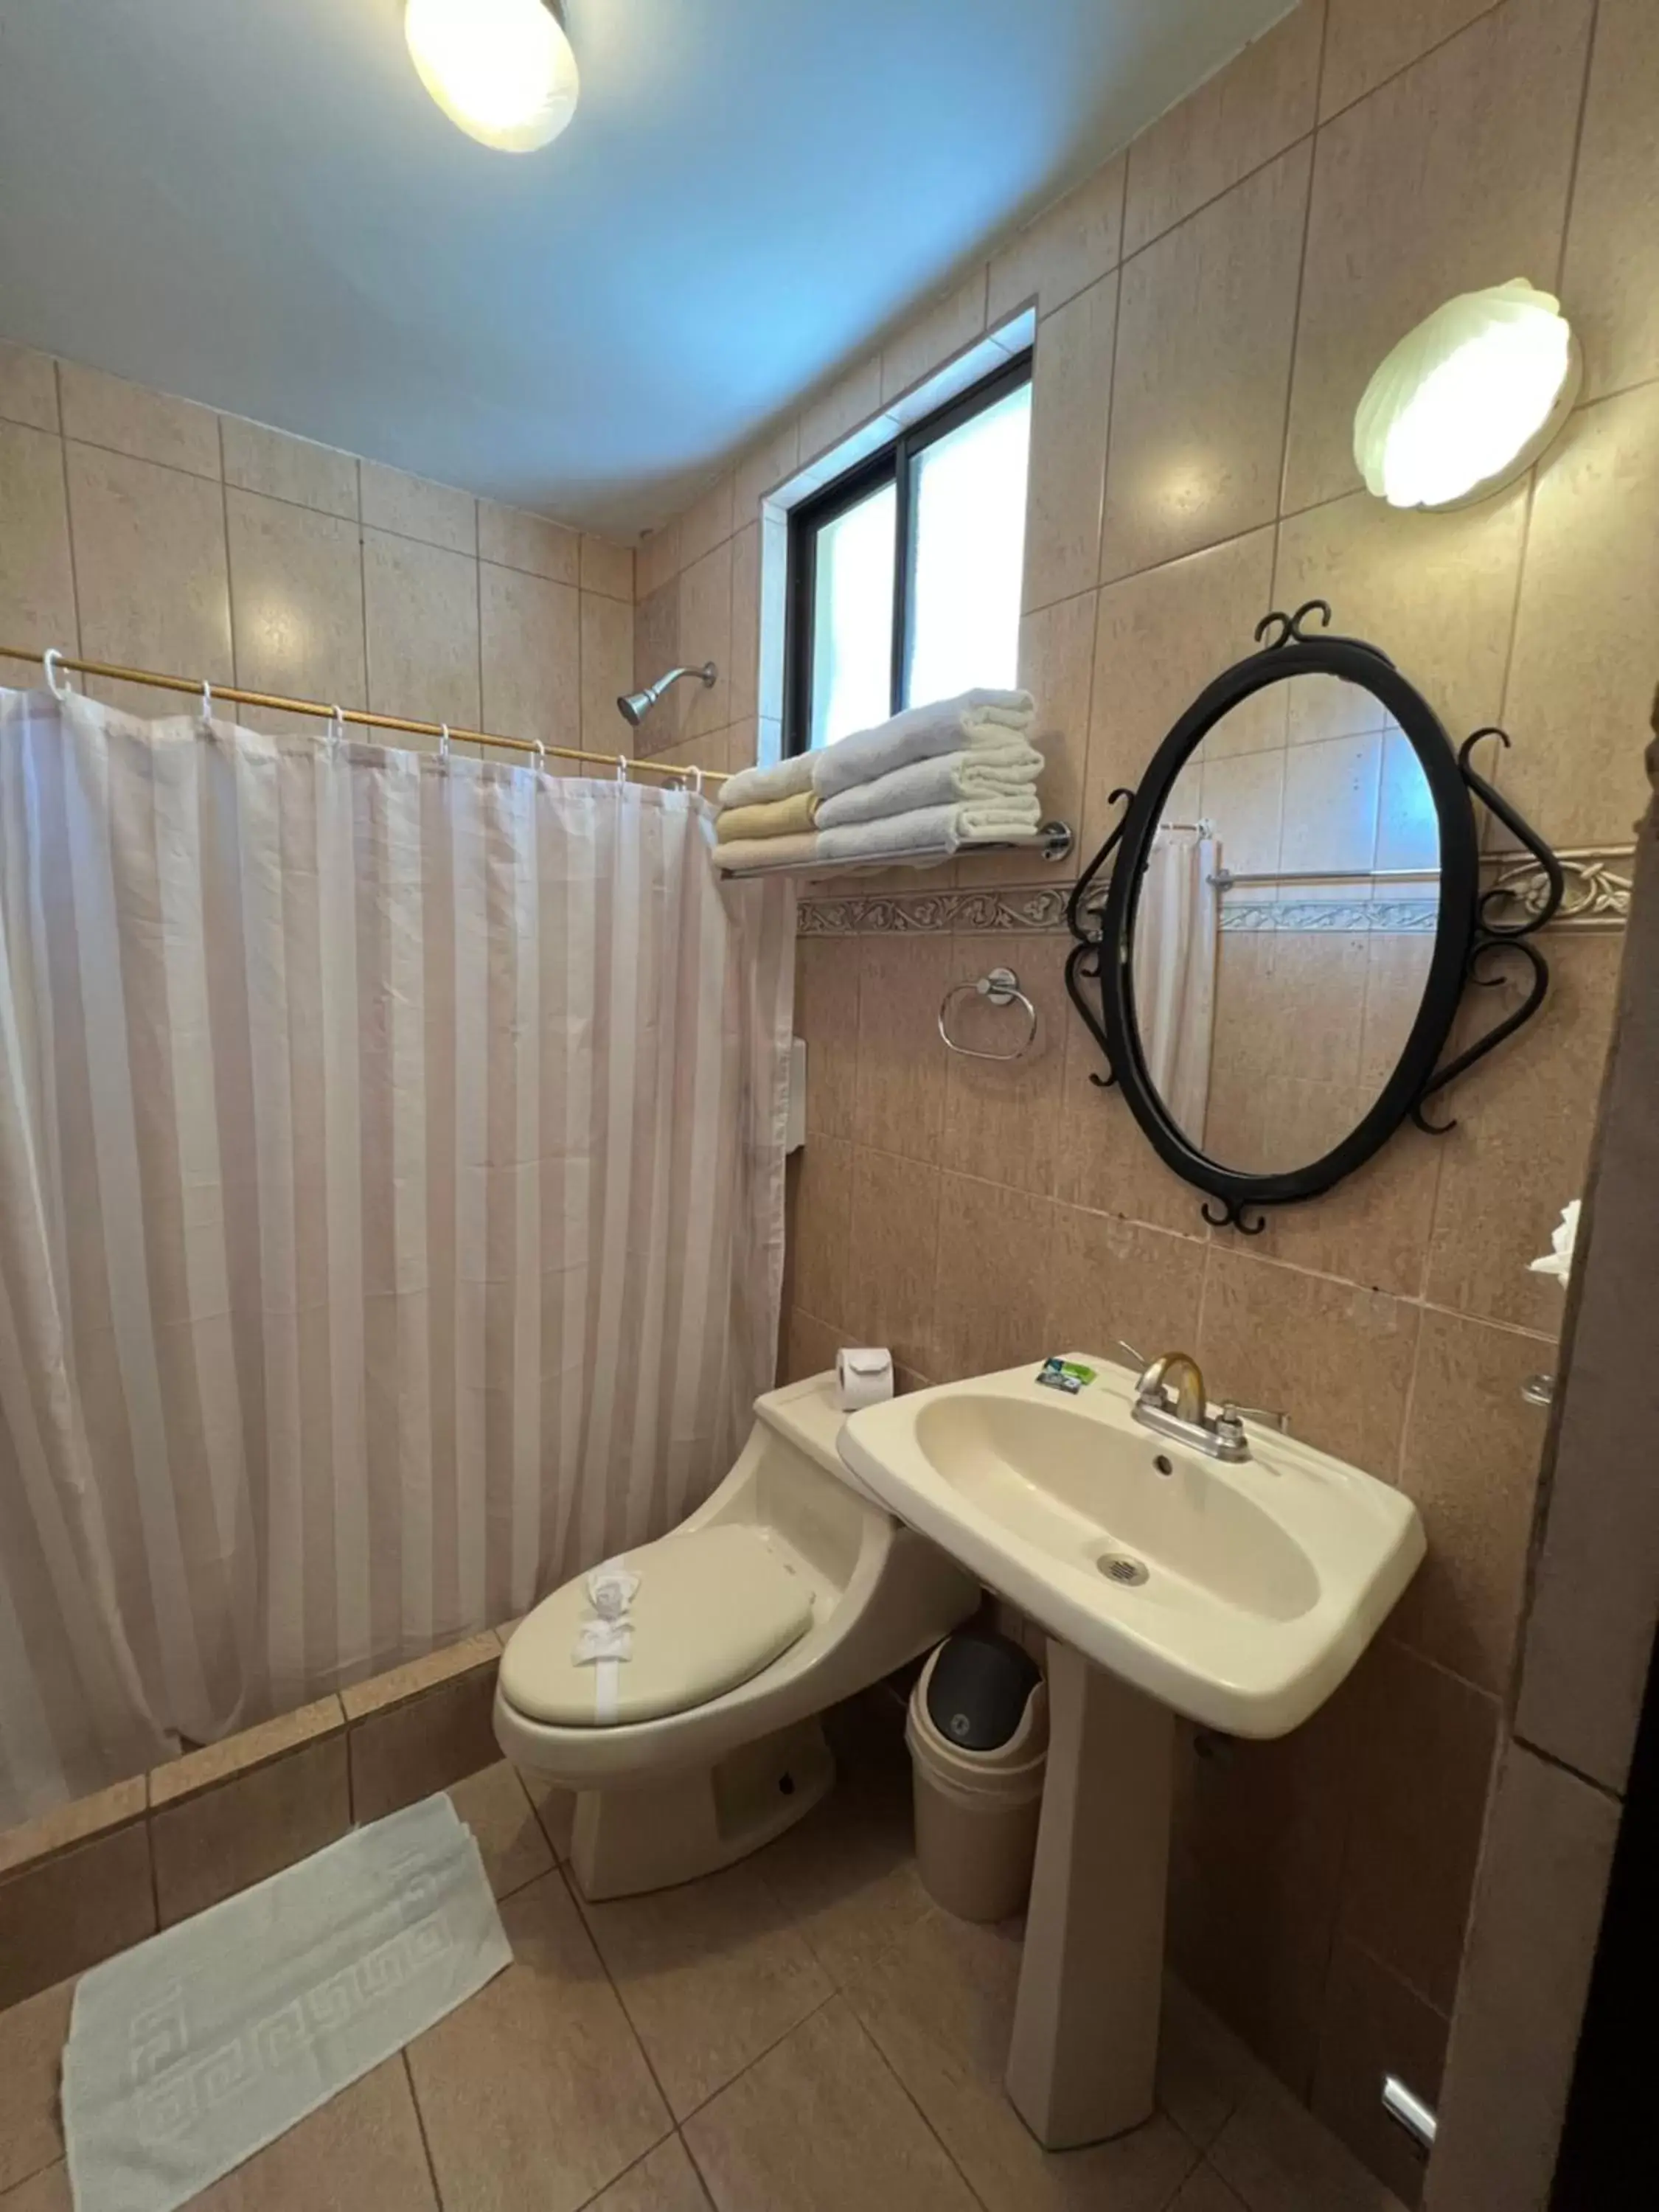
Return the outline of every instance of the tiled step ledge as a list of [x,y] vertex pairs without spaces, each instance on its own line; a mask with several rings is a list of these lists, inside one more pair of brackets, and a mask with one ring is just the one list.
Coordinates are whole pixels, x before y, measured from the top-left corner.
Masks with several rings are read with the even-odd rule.
[[504,1630],[485,1632],[55,1810],[0,1836],[0,2010],[276,1872],[359,1826],[455,1783],[501,1759],[490,1723],[496,1674]]

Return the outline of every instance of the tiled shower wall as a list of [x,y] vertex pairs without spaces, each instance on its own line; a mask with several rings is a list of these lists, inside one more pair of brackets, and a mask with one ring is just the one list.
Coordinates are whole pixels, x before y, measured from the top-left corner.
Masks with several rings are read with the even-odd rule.
[[[1493,720],[1515,736],[1497,778],[1558,845],[1627,850],[1644,793],[1640,755],[1659,646],[1659,15],[1648,0],[1312,0],[936,300],[731,469],[639,555],[639,673],[712,653],[731,674],[658,738],[713,767],[750,755],[768,691],[755,645],[765,493],[1024,303],[1038,308],[1023,654],[1051,758],[1044,796],[1092,851],[1164,732],[1202,682],[1247,650],[1259,615],[1320,593],[1419,684],[1455,738]],[[945,903],[908,932],[866,908],[855,933],[802,939],[798,1025],[811,1042],[808,1143],[796,1170],[786,1370],[812,1371],[843,1341],[890,1342],[911,1380],[943,1379],[1069,1346],[1195,1348],[1216,1392],[1289,1409],[1297,1432],[1407,1488],[1426,1517],[1431,1556],[1377,1644],[1314,1723],[1276,1745],[1188,1741],[1174,1871],[1173,1939],[1180,1965],[1293,2086],[1406,2194],[1419,2177],[1376,2106],[1385,2065],[1435,2098],[1526,1557],[1544,1418],[1520,1401],[1522,1378],[1552,1364],[1561,1292],[1525,1269],[1582,1179],[1622,941],[1617,931],[1551,931],[1552,996],[1532,1028],[1449,1096],[1449,1135],[1403,1130],[1370,1170],[1250,1239],[1205,1231],[1195,1194],[1164,1173],[1116,1097],[1090,1084],[1098,1060],[1060,990],[1061,936],[969,928]],[[1451,293],[1521,276],[1560,292],[1585,349],[1586,384],[1566,434],[1528,480],[1468,511],[1430,517],[1392,512],[1361,490],[1349,450],[1352,410],[1371,368],[1401,333]],[[1042,1015],[1035,1050],[1011,1068],[951,1057],[934,1034],[940,994],[1001,960],[1014,967]],[[913,892],[1064,875],[1004,855],[905,880]]]
[[[0,643],[39,650],[49,646],[101,660],[568,745],[620,750],[627,733],[614,702],[632,679],[632,550],[79,366],[0,343]],[[147,716],[190,711],[187,700],[93,680],[90,690]],[[26,663],[0,660],[0,684],[21,688],[40,678]],[[258,726],[274,718],[241,708],[237,718]]]

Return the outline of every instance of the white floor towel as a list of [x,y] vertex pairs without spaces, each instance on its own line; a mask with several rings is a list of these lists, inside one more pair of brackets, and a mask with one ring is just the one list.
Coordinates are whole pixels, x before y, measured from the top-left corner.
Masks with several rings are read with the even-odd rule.
[[68,2163],[76,2212],[173,2212],[481,1989],[513,1957],[474,1841],[446,1796],[437,1796],[349,1834],[327,1849],[90,1971],[77,1984],[64,2064],[63,2102]]

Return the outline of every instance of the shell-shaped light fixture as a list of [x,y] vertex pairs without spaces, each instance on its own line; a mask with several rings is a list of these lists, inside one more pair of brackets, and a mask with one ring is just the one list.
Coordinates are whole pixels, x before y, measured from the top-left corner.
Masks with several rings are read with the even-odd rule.
[[1354,455],[1369,490],[1395,507],[1433,509],[1458,507],[1487,496],[1522,472],[1551,442],[1572,405],[1583,374],[1577,343],[1554,296],[1518,279],[1455,297],[1436,310],[1400,341],[1376,370],[1356,410]]
[[517,152],[533,151],[547,144],[566,128],[575,109],[580,84],[576,60],[565,31],[549,0],[405,0],[405,39],[421,80],[437,105],[462,131],[487,147]]

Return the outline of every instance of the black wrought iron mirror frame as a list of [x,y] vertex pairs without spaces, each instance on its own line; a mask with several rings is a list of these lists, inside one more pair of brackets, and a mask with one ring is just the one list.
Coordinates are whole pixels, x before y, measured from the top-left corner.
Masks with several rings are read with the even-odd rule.
[[[1264,1208],[1319,1197],[1372,1158],[1406,1120],[1437,1136],[1455,1125],[1428,1119],[1426,1102],[1531,1018],[1548,991],[1549,965],[1529,939],[1553,916],[1564,891],[1560,864],[1529,825],[1471,764],[1472,750],[1488,736],[1507,747],[1510,738],[1493,725],[1477,730],[1456,749],[1431,705],[1380,649],[1363,640],[1304,627],[1313,617],[1329,625],[1329,604],[1313,599],[1291,613],[1270,612],[1255,631],[1261,649],[1222,672],[1202,690],[1164,739],[1139,787],[1110,793],[1127,811],[1074,886],[1066,919],[1076,942],[1065,969],[1068,994],[1108,1062],[1096,1085],[1119,1087],[1151,1145],[1170,1169],[1206,1194],[1204,1218],[1255,1235],[1265,1226]],[[1146,1069],[1134,1015],[1131,940],[1135,904],[1152,843],[1177,775],[1212,727],[1231,709],[1264,687],[1302,673],[1327,673],[1359,686],[1382,702],[1413,747],[1436,811],[1440,842],[1439,914],[1428,976],[1413,1026],[1389,1079],[1357,1126],[1326,1155],[1293,1171],[1257,1175],[1228,1169],[1196,1149],[1170,1115]],[[1545,877],[1547,892],[1516,921],[1502,918],[1513,902],[1505,892],[1480,890],[1476,797],[1534,856]],[[1442,1061],[1467,986],[1499,983],[1506,954],[1529,973],[1523,1002],[1450,1059]],[[1103,901],[1097,886],[1110,865]]]

